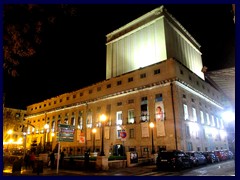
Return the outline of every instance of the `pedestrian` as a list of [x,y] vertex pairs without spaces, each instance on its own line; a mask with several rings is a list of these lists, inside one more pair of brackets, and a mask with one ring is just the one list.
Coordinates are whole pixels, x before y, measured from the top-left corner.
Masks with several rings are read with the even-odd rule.
[[25,169],[27,170],[30,166],[30,156],[28,152],[27,152],[24,157],[24,161]]
[[30,156],[30,164],[33,170],[34,170],[34,168],[36,157],[33,151]]
[[50,155],[50,165],[51,169],[54,169],[55,167],[55,156],[53,151]]
[[85,150],[84,159],[84,167],[87,169],[89,166],[89,161],[90,151],[89,148],[86,152]]
[[61,169],[63,167],[64,155],[65,157],[64,151],[61,151],[60,156],[60,162],[59,163]]

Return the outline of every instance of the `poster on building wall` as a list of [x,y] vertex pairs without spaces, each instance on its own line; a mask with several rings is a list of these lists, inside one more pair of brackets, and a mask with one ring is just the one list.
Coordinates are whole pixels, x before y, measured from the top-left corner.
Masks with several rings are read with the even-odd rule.
[[79,141],[79,143],[85,143],[85,138],[84,133],[83,133],[79,130],[77,130],[77,141]]
[[141,123],[141,127],[142,137],[149,137],[149,123],[147,122],[143,123]]
[[91,133],[92,129],[87,128],[87,140],[91,140]]
[[100,134],[101,128],[96,128],[95,138],[96,140],[100,140]]
[[105,139],[109,139],[110,135],[109,136],[110,132],[110,127],[104,127],[104,137]]
[[156,126],[157,134],[158,138],[160,136],[165,136],[165,130],[164,117],[165,119],[164,114],[165,116],[164,111],[163,101],[159,101],[155,103],[155,110]]

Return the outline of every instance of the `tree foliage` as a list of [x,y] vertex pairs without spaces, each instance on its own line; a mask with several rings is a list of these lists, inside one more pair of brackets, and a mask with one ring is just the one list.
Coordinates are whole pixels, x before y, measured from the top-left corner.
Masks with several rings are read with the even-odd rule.
[[4,19],[3,26],[4,24],[3,37],[3,55],[4,59],[3,66],[4,70],[8,72],[12,76],[17,76],[18,74],[17,68],[21,62],[34,56],[44,40],[44,36],[50,28],[53,28],[57,18],[65,16],[73,16],[77,14],[77,9],[72,5],[62,5],[58,4],[52,5],[48,5],[40,4],[42,5],[34,4],[4,4]]

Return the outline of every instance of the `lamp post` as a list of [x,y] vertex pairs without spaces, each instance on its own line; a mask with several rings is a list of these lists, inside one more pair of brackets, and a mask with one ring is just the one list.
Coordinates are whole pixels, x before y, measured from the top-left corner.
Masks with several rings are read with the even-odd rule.
[[93,137],[93,152],[95,152],[95,138],[96,128],[94,128],[92,129]]
[[151,129],[152,133],[152,154],[155,154],[154,144],[153,133],[154,123],[152,121],[149,125],[152,130]]
[[104,149],[104,125],[106,118],[106,117],[103,113],[100,117],[102,132],[102,148],[101,149],[100,156],[105,156]]
[[47,125],[46,123],[44,126],[44,136],[45,134],[44,141],[44,153],[46,150],[46,145],[45,145],[47,141],[46,138],[47,140],[47,131],[49,127],[48,123]]

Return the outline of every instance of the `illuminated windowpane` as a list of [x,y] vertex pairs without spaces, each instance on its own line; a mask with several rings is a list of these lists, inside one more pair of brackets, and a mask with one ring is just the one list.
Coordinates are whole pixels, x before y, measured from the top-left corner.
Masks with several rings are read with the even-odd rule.
[[184,110],[184,120],[188,120],[189,119],[188,108],[186,104],[183,104]]

